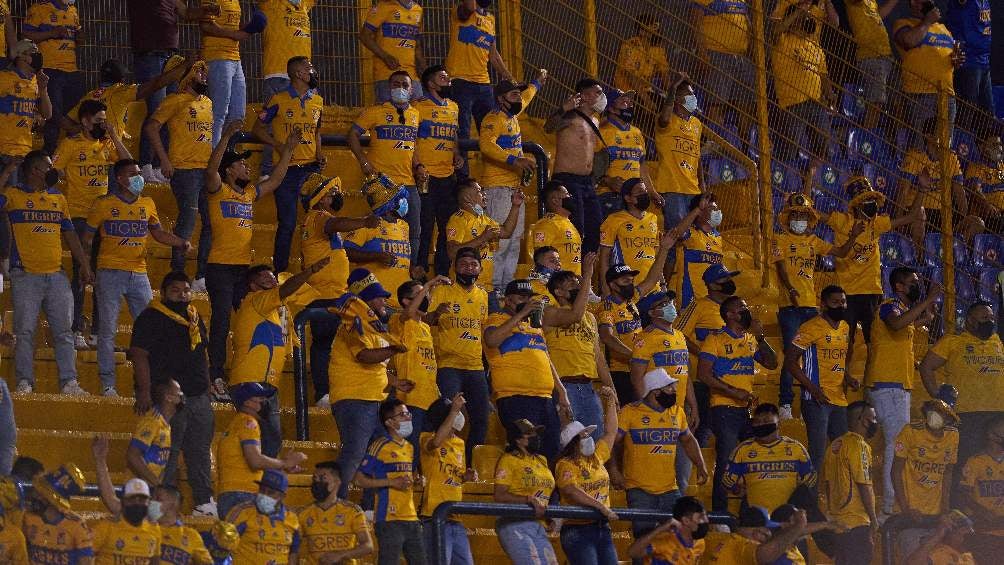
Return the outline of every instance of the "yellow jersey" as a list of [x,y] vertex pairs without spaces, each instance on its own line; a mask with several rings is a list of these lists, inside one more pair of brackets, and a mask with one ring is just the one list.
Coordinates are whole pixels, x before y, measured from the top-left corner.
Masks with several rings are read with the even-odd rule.
[[203,169],[207,166],[212,150],[212,126],[213,122],[212,101],[206,96],[183,93],[175,93],[167,96],[154,113],[151,119],[167,126],[169,137],[168,158],[175,169]]
[[25,156],[33,147],[32,129],[33,129],[39,94],[36,78],[33,74],[29,76],[21,75],[15,68],[0,72],[0,125],[5,133],[0,140],[0,154],[21,157]]
[[331,310],[341,315],[341,322],[338,328],[332,349],[328,370],[329,377],[330,399],[332,406],[339,400],[348,399],[362,400],[379,402],[386,398],[385,390],[388,384],[387,371],[387,361],[379,363],[360,363],[355,356],[364,349],[374,349],[390,346],[390,333],[364,300],[348,292],[337,299],[336,306]]
[[[7,16],[11,15],[10,8],[8,0],[0,0],[0,19],[5,20]],[[7,45],[6,40],[6,26],[0,26],[0,45]]]
[[[599,130],[609,161],[605,176],[627,180],[641,177],[641,166],[645,156],[646,148],[646,142],[640,129],[629,124],[619,124],[607,119],[600,124]],[[597,195],[614,191],[606,184],[597,186]]]
[[[471,241],[482,234],[488,227],[500,227],[498,223],[486,213],[479,215],[460,209],[449,218],[446,229],[447,241],[459,244],[463,244]],[[478,284],[488,290],[493,290],[492,280],[494,268],[494,254],[498,247],[498,242],[493,242],[482,246],[478,250],[481,257],[481,272],[477,280]]]
[[390,333],[396,336],[398,340],[407,347],[409,351],[393,356],[393,363],[399,379],[412,381],[416,387],[410,392],[404,393],[399,391],[396,396],[408,405],[426,410],[440,395],[437,383],[437,365],[434,344],[430,326],[421,320],[406,319],[402,313],[391,317],[389,328]]
[[[358,536],[369,532],[369,527],[362,509],[349,501],[340,499],[326,509],[315,503],[308,506],[298,513],[301,542],[299,557],[299,562],[308,565],[319,565],[321,557],[328,552],[344,551],[355,548],[358,544]],[[359,563],[357,559],[342,560],[345,565],[355,565]]]
[[[398,60],[400,66],[396,70],[406,70],[413,80],[419,77],[416,69],[415,52],[421,31],[421,25],[423,9],[418,3],[411,0],[378,0],[368,12],[363,26],[376,34],[376,43],[384,51]],[[372,56],[373,79],[378,81],[387,80],[392,71],[380,58]]]
[[728,489],[739,490],[740,485],[744,485],[748,504],[765,508],[770,512],[787,502],[797,487],[802,484],[814,489],[817,478],[805,447],[796,440],[784,436],[770,444],[764,444],[752,439],[745,440],[738,445],[731,455],[727,469],[723,476],[723,485]]
[[34,564],[59,563],[75,565],[83,559],[95,556],[92,531],[79,516],[73,513],[64,513],[53,523],[49,523],[39,514],[28,512],[23,517],[22,530],[25,536],[29,561]]
[[976,565],[973,555],[969,552],[961,552],[946,544],[943,543],[936,546],[931,551],[928,557],[928,562],[932,565]]
[[[571,486],[579,487],[587,496],[610,508],[609,492],[610,484],[609,474],[605,466],[606,462],[610,460],[612,447],[605,440],[601,439],[595,442],[595,452],[592,456],[565,457],[558,460],[555,467],[556,487],[561,488]],[[591,520],[569,520],[566,524],[580,524],[594,522]]]
[[912,389],[913,377],[915,370],[914,337],[915,330],[912,323],[897,331],[891,330],[884,320],[894,315],[903,315],[910,307],[897,298],[883,300],[878,309],[877,320],[872,324],[871,337],[865,371],[865,385],[874,388],[901,388],[907,390]]
[[690,355],[687,346],[686,339],[681,331],[673,328],[666,330],[651,324],[637,335],[634,343],[631,364],[644,366],[646,373],[657,368],[662,368],[673,378],[677,379],[677,406],[684,407],[689,378]]
[[441,367],[470,370],[483,370],[482,351],[483,328],[488,318],[488,305],[487,292],[477,283],[467,290],[458,284],[436,286],[431,293],[429,311],[434,311],[443,303],[450,305],[447,312],[441,315],[434,330],[437,364]]
[[692,115],[684,119],[673,112],[667,127],[656,127],[654,139],[655,146],[660,158],[656,168],[657,192],[695,195],[701,192],[698,176],[703,125],[699,118]]
[[605,219],[600,228],[600,246],[612,248],[609,264],[623,263],[638,271],[637,280],[644,280],[655,262],[659,246],[659,218],[657,214],[643,212],[639,219],[625,209],[612,214]]
[[71,109],[65,114],[73,120],[79,123],[78,113],[81,103],[86,100],[94,100],[102,102],[107,106],[106,114],[107,126],[115,129],[123,140],[131,138],[126,129],[128,121],[128,108],[131,103],[137,101],[137,96],[139,85],[135,84],[116,83],[111,85],[102,86],[89,92]]
[[595,348],[598,338],[598,330],[595,316],[586,310],[581,320],[570,325],[562,327],[554,326],[545,326],[544,331],[546,345],[552,362],[559,376],[563,378],[570,377],[587,377],[594,380],[598,378]]
[[[925,191],[922,204],[926,209],[941,210],[942,202],[940,183],[942,175],[942,167],[940,163],[932,158],[925,150],[914,148],[908,151],[900,167],[903,178],[910,182],[905,198],[907,202],[912,202],[919,187],[918,178],[926,168],[930,177],[935,182],[931,191]],[[963,178],[960,162],[954,151],[950,151],[948,157],[948,164],[952,182],[962,184]]]
[[369,269],[391,295],[387,300],[387,304],[397,309],[401,307],[397,297],[397,289],[406,282],[411,280],[410,267],[411,248],[408,223],[402,219],[391,222],[381,218],[379,226],[374,228],[362,228],[345,234],[344,245],[346,249],[372,253],[389,253],[397,259],[394,265],[388,266],[383,262],[350,265],[354,267],[364,266]]
[[[554,385],[550,359],[542,330],[531,326],[528,319],[524,319],[516,325],[497,348],[486,347],[485,352],[492,378],[492,387],[497,399],[518,395],[551,398]],[[489,314],[486,324],[486,329],[500,326],[510,318],[509,314],[502,312]]]
[[[807,10],[808,15],[816,20],[815,32],[811,35],[811,39],[818,44],[821,36],[824,21],[826,18],[826,13],[823,7],[819,4],[810,4]],[[778,22],[783,21],[785,13],[791,5],[799,4],[799,0],[779,0],[775,5],[771,13],[770,18]]]
[[12,565],[29,565],[26,540],[19,523],[11,521],[6,524],[0,525],[0,562]]
[[449,99],[437,102],[429,98],[425,98],[415,103],[415,108],[419,111],[420,119],[417,135],[417,145],[416,149],[418,161],[425,166],[430,176],[438,178],[446,178],[454,174],[453,162],[457,143],[458,119],[459,109],[456,102]]
[[549,212],[530,227],[530,237],[531,245],[527,245],[527,253],[531,263],[534,251],[542,247],[550,246],[557,249],[562,260],[563,269],[571,271],[577,275],[581,275],[581,236],[568,217]]
[[727,533],[710,531],[705,539],[707,551],[703,554],[700,563],[704,564],[741,565],[754,565],[758,563],[756,553],[760,544],[756,541],[736,533]]
[[[849,331],[849,325],[844,321],[840,321],[835,329],[827,321],[817,315],[800,326],[792,342],[792,346],[801,352],[803,369],[810,382],[821,388],[831,403],[836,406],[847,406],[848,404],[843,386]],[[807,402],[812,397],[803,389],[802,399]]]
[[6,211],[11,228],[10,268],[15,269],[19,268],[29,273],[36,274],[48,274],[60,271],[62,267],[62,233],[74,230],[69,214],[65,197],[56,188],[50,188],[42,192],[30,192],[21,186],[7,186],[0,196],[0,208]]
[[956,409],[958,413],[1002,411],[1004,395],[1004,348],[998,335],[994,334],[988,340],[982,340],[965,330],[961,335],[946,334],[933,347],[930,352],[946,361],[943,372],[944,381],[955,386],[959,393]]
[[81,133],[61,139],[52,158],[53,168],[62,171],[64,175],[65,189],[71,218],[87,218],[96,199],[107,193],[110,168],[118,155],[113,144],[107,137],[102,140],[85,138]]
[[459,19],[459,6],[451,9],[450,22],[450,40],[449,49],[444,63],[452,78],[479,84],[490,84],[488,65],[491,52],[496,46],[496,23],[495,16],[485,9],[479,7],[464,20]]
[[353,124],[353,129],[360,134],[370,132],[370,142],[367,157],[374,168],[388,177],[396,185],[415,185],[413,170],[413,161],[420,118],[419,112],[413,105],[399,112],[398,108],[388,102],[383,104],[368,107],[359,116]]
[[95,565],[113,565],[137,563],[146,563],[151,559],[159,559],[161,552],[161,533],[159,525],[144,520],[139,526],[134,526],[122,518],[101,519],[93,525]]
[[908,509],[917,511],[926,516],[937,516],[950,509],[942,507],[942,492],[947,468],[956,464],[958,458],[959,430],[952,426],[944,426],[942,437],[938,437],[929,431],[923,422],[914,422],[900,430],[895,442],[895,456],[905,461],[903,472],[904,495],[907,501]]
[[[882,234],[892,230],[891,218],[886,215],[877,215],[872,219],[864,221],[864,230],[853,243],[850,252],[843,258],[835,258],[835,264],[837,279],[848,295],[883,295],[881,277],[881,261],[879,239]],[[827,223],[835,232],[834,246],[841,246],[848,240],[851,229],[857,220],[851,214],[835,211],[828,216]]]
[[167,464],[171,448],[171,429],[170,425],[163,415],[154,407],[140,418],[130,440],[129,446],[137,448],[141,452],[144,463],[154,476],[161,477]]
[[[202,59],[207,61],[220,60],[240,61],[239,42],[232,39],[202,34]],[[219,5],[220,12],[219,16],[210,17],[209,21],[228,31],[236,31],[240,29],[241,15],[241,9],[239,0],[202,0],[200,5],[205,6],[210,4]]]
[[[956,43],[947,27],[943,23],[937,22],[929,26],[927,32],[919,44],[908,50],[898,49],[902,66],[902,86],[905,93],[912,94],[935,94],[942,88],[950,95],[954,94],[953,78],[954,74],[954,67],[951,56]],[[892,26],[894,38],[904,28],[920,25],[921,19],[912,17],[897,20]]]
[[241,383],[250,382],[266,383],[277,387],[285,361],[290,351],[286,318],[289,314],[281,315],[285,302],[280,296],[279,286],[271,289],[251,292],[245,296],[232,318],[234,357],[229,381],[231,386]]
[[[760,353],[754,336],[747,332],[737,335],[725,327],[709,335],[702,344],[700,359],[713,364],[713,376],[731,386],[752,394],[755,363],[760,361]],[[735,399],[712,391],[710,406],[747,407]]]
[[[483,161],[483,171],[479,180],[482,187],[518,187],[520,182],[520,173],[513,165],[514,161],[523,155],[520,123],[518,116],[511,116],[503,110],[496,108],[485,116],[482,122],[479,134],[479,145]],[[540,84],[535,80],[521,93],[522,113],[526,110],[540,88]]]
[[[603,298],[596,316],[599,328],[607,326],[611,327],[615,336],[619,338],[626,346],[631,347],[638,334],[642,332],[642,327],[639,313],[635,303],[642,297],[637,289],[633,300],[626,300],[615,294],[611,294]],[[616,372],[628,372],[630,359],[622,357],[614,351],[608,351],[608,361],[610,370]]]
[[64,2],[46,1],[36,1],[29,7],[22,26],[22,31],[43,32],[51,31],[59,27],[65,27],[71,30],[67,38],[54,38],[38,42],[38,48],[43,60],[44,69],[52,69],[67,72],[74,72],[78,70],[76,50],[78,46],[76,40],[76,33],[80,28],[80,21],[77,7]]
[[262,36],[262,47],[263,56],[262,73],[265,78],[281,77],[288,78],[286,70],[288,60],[294,57],[312,57],[312,34],[310,12],[315,5],[315,0],[300,0],[296,3],[285,0],[260,0],[256,6],[264,13],[268,21]]
[[776,235],[771,243],[771,263],[781,264],[793,288],[798,291],[798,296],[795,306],[804,307],[815,307],[817,303],[814,282],[814,274],[817,255],[829,255],[832,251],[832,246],[813,234],[796,234],[785,232]]
[[695,0],[704,12],[701,22],[701,38],[703,42],[703,47],[708,50],[733,55],[746,55],[748,49],[750,32],[750,10],[747,0]]
[[310,265],[326,257],[330,259],[329,263],[320,271],[314,274],[310,280],[310,286],[320,293],[322,298],[331,299],[338,297],[347,291],[347,280],[349,272],[349,264],[342,237],[337,231],[328,236],[325,230],[326,223],[335,216],[324,210],[310,210],[306,214],[303,222],[301,236],[301,248],[304,265]]
[[966,184],[969,188],[979,183],[979,191],[990,204],[998,209],[1004,209],[1004,161],[992,163],[973,160],[968,163],[966,170]]
[[647,554],[643,561],[644,565],[697,565],[705,550],[705,540],[702,539],[687,543],[675,529],[657,535],[653,537],[650,544],[646,549]]
[[674,325],[683,333],[685,337],[697,344],[703,343],[710,334],[723,328],[724,324],[720,314],[720,304],[716,302],[706,295],[695,300],[686,308],[680,314]]
[[[1004,460],[997,461],[987,453],[981,453],[971,457],[964,465],[960,481],[960,485],[963,489],[968,490],[971,498],[976,504],[996,518],[1004,518]],[[998,528],[993,532],[987,532],[997,535],[1004,535],[1004,528]]]
[[892,53],[889,36],[884,22],[878,10],[878,2],[874,0],[862,0],[858,2],[845,2],[847,16],[854,39],[857,45],[856,56],[856,61],[884,57],[891,57]]
[[[273,94],[266,103],[258,118],[262,123],[271,125],[274,139],[279,143],[284,143],[290,134],[297,128],[302,132],[302,138],[294,148],[290,160],[290,166],[300,166],[317,161],[317,134],[323,114],[324,101],[316,89],[308,89],[302,96],[290,85],[283,91]],[[280,158],[279,148],[273,147],[273,162],[278,162]],[[280,0],[290,6],[288,0]]]
[[196,563],[202,565],[207,565],[213,563],[212,557],[205,546],[204,541],[197,530],[184,524],[180,519],[176,524],[169,526],[160,525],[161,536],[160,551],[160,564],[186,565],[190,563]]
[[425,517],[431,516],[437,507],[444,502],[462,501],[464,477],[466,471],[465,456],[465,444],[463,438],[456,436],[450,438],[438,448],[434,447],[432,442],[437,432],[421,432],[419,443],[421,467],[427,481],[421,500],[421,515]]
[[828,74],[825,55],[817,39],[810,37],[804,37],[790,32],[781,34],[773,50],[771,61],[773,69],[775,90],[778,104],[781,108],[788,108],[807,101],[821,102],[823,78]]
[[506,486],[509,493],[518,496],[532,496],[544,505],[548,505],[550,498],[555,486],[555,481],[545,457],[539,454],[524,454],[518,451],[507,452],[501,456],[496,465],[494,478],[496,485]]
[[87,219],[87,229],[100,235],[101,240],[98,250],[97,269],[112,269],[146,274],[146,257],[149,232],[160,228],[160,222],[153,198],[141,196],[130,202],[117,193],[110,193],[96,199]]
[[280,503],[277,511],[271,515],[262,515],[255,506],[255,502],[251,501],[238,505],[231,510],[227,518],[236,528],[240,538],[238,547],[233,552],[233,563],[244,565],[287,565],[289,554],[299,552],[301,541],[298,516]]
[[872,455],[870,446],[863,437],[853,432],[849,432],[832,441],[827,450],[823,470],[823,479],[826,487],[823,493],[827,502],[826,514],[832,520],[844,527],[849,529],[870,524],[870,519],[861,496],[858,485],[872,485],[871,470]]
[[708,232],[692,227],[682,235],[681,240],[677,243],[675,269],[673,277],[680,307],[685,309],[692,301],[706,296],[708,292],[707,287],[703,280],[704,273],[710,265],[723,263],[723,246],[721,234],[715,228]]
[[258,488],[256,481],[260,480],[263,474],[262,470],[252,470],[245,459],[243,451],[244,445],[260,445],[261,439],[261,433],[259,424],[255,416],[239,412],[234,417],[218,442],[214,459],[217,463],[218,472],[217,493],[232,492],[245,492],[252,493],[257,492]]
[[[413,470],[413,445],[405,438],[399,443],[385,433],[371,443],[358,471],[371,478],[380,480],[401,477],[411,477]],[[374,488],[374,522],[405,521],[418,521],[412,489],[400,490],[388,487]]]
[[665,48],[660,45],[646,44],[639,35],[628,39],[621,46],[618,53],[614,78],[614,87],[624,91],[637,90],[636,81],[646,85],[661,86],[654,82],[657,73],[668,76],[669,66]]
[[642,400],[625,405],[620,411],[618,419],[618,436],[623,440],[623,453],[622,468],[626,488],[639,488],[650,494],[662,494],[678,488],[674,462],[678,454],[680,438],[690,434],[685,412],[679,405],[666,409],[654,409]]

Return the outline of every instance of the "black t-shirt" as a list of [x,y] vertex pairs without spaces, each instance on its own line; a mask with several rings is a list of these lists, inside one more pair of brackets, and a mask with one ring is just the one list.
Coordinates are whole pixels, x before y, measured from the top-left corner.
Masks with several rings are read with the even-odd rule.
[[173,379],[179,383],[184,394],[191,397],[206,393],[208,389],[208,373],[206,352],[207,332],[203,321],[199,321],[202,342],[192,351],[188,326],[180,324],[158,311],[148,307],[139,315],[134,323],[130,346],[140,348],[148,352],[150,369],[151,383],[158,383]]
[[127,12],[130,24],[130,37],[133,50],[141,52],[156,50],[168,50],[179,49],[179,35],[178,16],[174,0],[128,0],[127,5]]

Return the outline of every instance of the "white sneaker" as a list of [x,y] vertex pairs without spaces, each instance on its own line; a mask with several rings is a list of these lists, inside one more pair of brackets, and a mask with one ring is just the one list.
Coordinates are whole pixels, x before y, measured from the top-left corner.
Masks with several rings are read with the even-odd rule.
[[218,511],[216,502],[211,498],[209,502],[196,506],[193,510],[193,516],[208,516],[216,518],[218,517]]
[[779,407],[779,416],[780,420],[789,420],[793,419],[792,408],[790,404],[786,404]]
[[85,396],[90,394],[85,390],[80,387],[78,380],[74,379],[66,383],[61,389],[61,393],[65,395],[80,396]]
[[326,409],[330,409],[330,402],[329,395],[325,394],[323,397],[318,400],[315,404],[316,407]]
[[114,386],[110,386],[103,389],[103,397],[118,397],[119,395],[115,387]]
[[88,336],[87,340],[86,341],[87,346],[92,349],[96,349],[97,347],[98,340],[97,336],[92,334],[93,335]]
[[76,350],[84,350],[88,349],[88,345],[86,340],[81,332],[76,332],[74,336],[74,346]]
[[191,290],[193,293],[198,292],[207,292],[205,278],[197,278],[192,282],[191,286]]
[[17,384],[15,392],[18,393],[33,393],[33,385],[29,381],[25,380],[20,380]]

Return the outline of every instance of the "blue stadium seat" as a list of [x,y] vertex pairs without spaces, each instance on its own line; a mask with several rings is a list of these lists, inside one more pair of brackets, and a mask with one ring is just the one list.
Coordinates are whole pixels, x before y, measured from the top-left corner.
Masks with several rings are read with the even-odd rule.
[[882,265],[886,267],[909,266],[916,266],[916,254],[914,246],[910,239],[898,233],[891,232],[880,235],[879,241]]
[[980,275],[979,282],[979,286],[977,290],[977,297],[981,300],[989,302],[995,306],[999,303],[1000,289],[997,280],[1000,271],[995,269],[983,270]]
[[999,236],[995,234],[979,234],[974,237],[973,256],[973,269],[996,268],[1002,263],[1002,258],[1001,253],[1004,248],[1004,240]]
[[835,160],[835,161],[821,165],[817,171],[814,184],[819,186],[825,195],[833,197],[842,200],[846,200],[847,196],[842,186],[848,177],[848,173],[841,173],[848,169],[848,164],[843,160]]
[[716,156],[702,158],[701,164],[707,184],[710,185],[736,180],[745,179],[748,175],[746,170],[728,158]]
[[817,224],[815,231],[817,236],[824,241],[830,244],[834,244],[835,236],[834,231],[827,225],[821,222]]
[[848,118],[850,124],[860,123],[866,109],[864,98],[862,97],[863,89],[856,84],[846,83],[841,91],[841,112],[844,117]]
[[819,272],[835,272],[835,260],[833,256],[827,255],[818,255],[816,263],[815,270]]
[[[930,267],[936,267],[944,265],[944,255],[942,247],[942,235],[937,233],[930,233],[925,236],[924,247],[928,252],[924,254],[924,263]],[[956,237],[953,243],[953,253],[954,263],[960,271],[968,270],[969,263],[969,251],[964,243],[960,238]]]
[[[926,296],[930,283],[935,282],[942,284],[944,284],[944,271],[941,267],[925,268],[921,267],[918,274],[921,280],[921,287],[923,290],[923,295]],[[941,305],[944,300],[944,294],[935,301],[936,304]]]
[[956,270],[955,281],[956,287],[955,291],[956,297],[957,304],[970,304],[976,300],[976,294],[975,282],[971,274],[964,270]]
[[815,199],[815,209],[822,213],[827,214],[842,208],[842,206],[839,206],[839,202],[837,199],[830,196],[820,196]]
[[880,162],[890,159],[894,154],[893,148],[890,148],[884,137],[882,130],[878,128],[872,132],[858,128],[851,128],[847,136],[848,157],[864,162],[873,161]]
[[881,270],[881,280],[883,291],[883,296],[888,297],[892,295],[892,291],[889,279],[891,273],[894,268],[895,267],[882,265]]
[[771,168],[772,188],[774,192],[780,192],[785,194],[795,192],[801,190],[802,179],[797,166],[779,163],[778,161],[772,161]]

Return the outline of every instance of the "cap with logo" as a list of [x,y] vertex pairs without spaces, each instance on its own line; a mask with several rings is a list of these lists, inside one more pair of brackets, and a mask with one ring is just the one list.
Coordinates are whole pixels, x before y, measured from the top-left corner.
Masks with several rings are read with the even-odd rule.
[[269,469],[264,471],[261,480],[255,481],[259,486],[283,493],[287,492],[288,484],[288,479],[285,472],[274,469]]
[[641,272],[621,263],[615,264],[609,267],[605,275],[606,282],[609,283],[623,276],[628,275],[632,277],[636,276]]
[[722,279],[735,277],[741,273],[741,271],[728,271],[720,262],[709,266],[704,272],[702,276],[702,279],[705,284],[710,284]]
[[123,497],[140,496],[150,497],[150,489],[148,484],[144,480],[137,478],[131,478],[125,484],[123,490]]
[[504,296],[517,295],[531,296],[536,294],[533,289],[531,281],[527,279],[514,279],[505,286]]
[[360,297],[362,300],[367,301],[380,297],[389,298],[391,295],[381,284],[375,275],[367,269],[361,268],[357,268],[352,271],[347,280],[350,292]]

